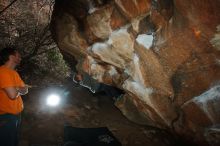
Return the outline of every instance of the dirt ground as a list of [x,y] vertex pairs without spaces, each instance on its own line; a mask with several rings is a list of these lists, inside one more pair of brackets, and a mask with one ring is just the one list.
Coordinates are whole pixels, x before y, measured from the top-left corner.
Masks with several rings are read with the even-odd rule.
[[[170,146],[171,144],[169,137],[166,133],[162,132],[150,127],[142,126],[133,123],[125,118],[118,109],[114,106],[114,102],[112,98],[107,97],[103,95],[96,95],[92,94],[89,90],[83,87],[72,84],[66,86],[53,88],[49,87],[34,88],[30,89],[29,93],[24,99],[24,104],[25,108],[22,114],[22,121],[20,141],[20,146],[58,146],[63,145],[64,125],[65,124],[71,125],[75,127],[107,127],[122,144],[124,146]],[[47,95],[55,92],[59,93],[62,97],[62,101],[60,106],[54,107],[50,107],[46,105],[46,100]]]

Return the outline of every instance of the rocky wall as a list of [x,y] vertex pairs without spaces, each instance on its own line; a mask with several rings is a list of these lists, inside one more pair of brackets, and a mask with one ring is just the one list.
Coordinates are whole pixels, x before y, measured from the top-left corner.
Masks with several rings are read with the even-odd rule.
[[80,72],[87,72],[95,79],[99,81],[120,88],[126,93],[121,100],[116,101],[116,105],[128,119],[140,124],[149,125],[167,129],[188,139],[197,143],[205,145],[209,143],[219,144],[220,142],[218,138],[220,129],[220,84],[220,38],[219,34],[220,30],[220,0],[214,0],[136,0],[78,0],[74,1],[68,0],[56,0],[51,26],[54,37],[60,49],[76,58],[78,62],[77,67]]

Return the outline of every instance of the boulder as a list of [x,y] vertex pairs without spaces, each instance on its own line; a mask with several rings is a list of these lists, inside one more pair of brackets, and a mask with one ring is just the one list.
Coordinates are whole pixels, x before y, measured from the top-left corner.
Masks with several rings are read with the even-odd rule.
[[[78,61],[77,70],[85,72],[98,81],[109,85],[116,86],[125,91],[125,95],[118,101],[115,104],[128,119],[140,124],[153,126],[166,129],[191,141],[204,145],[218,144],[219,129],[218,129],[220,113],[219,100],[220,60],[219,46],[220,42],[219,36],[220,16],[219,10],[220,6],[219,0],[188,0],[184,1],[180,0],[113,0],[103,1],[94,5],[82,0],[73,1],[67,0],[64,1],[56,0],[52,21],[53,35],[61,50],[70,54]],[[80,6],[77,8],[73,10],[76,6]]]

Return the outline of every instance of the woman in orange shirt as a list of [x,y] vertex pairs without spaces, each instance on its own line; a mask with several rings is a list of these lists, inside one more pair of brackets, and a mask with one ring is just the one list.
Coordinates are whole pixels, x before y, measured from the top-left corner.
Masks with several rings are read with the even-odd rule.
[[17,146],[18,144],[18,131],[20,123],[20,114],[23,109],[23,102],[21,96],[28,93],[28,88],[24,83],[15,69],[18,64],[19,66],[20,60],[21,62],[21,57],[18,51],[14,48],[5,48],[1,50],[0,54],[0,58],[3,64],[0,68],[0,146]]

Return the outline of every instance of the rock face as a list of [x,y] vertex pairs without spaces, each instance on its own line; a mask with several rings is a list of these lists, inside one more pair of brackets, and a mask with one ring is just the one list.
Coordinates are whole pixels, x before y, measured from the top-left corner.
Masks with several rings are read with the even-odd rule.
[[52,31],[60,49],[76,58],[78,62],[77,67],[80,72],[86,72],[99,81],[120,88],[126,92],[122,99],[118,100],[116,104],[123,114],[134,122],[168,129],[173,132],[201,145],[214,144],[219,145],[220,105],[220,44],[219,34],[220,28],[220,1],[218,0],[150,0],[101,0],[97,1],[69,0],[56,0],[53,16],[52,25]]

